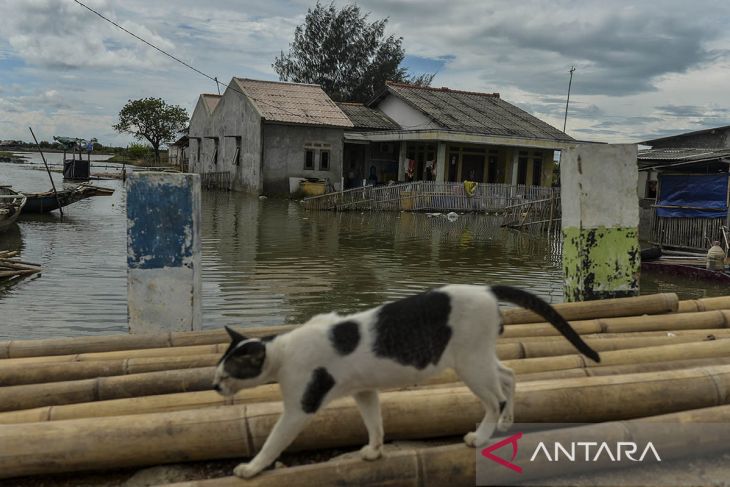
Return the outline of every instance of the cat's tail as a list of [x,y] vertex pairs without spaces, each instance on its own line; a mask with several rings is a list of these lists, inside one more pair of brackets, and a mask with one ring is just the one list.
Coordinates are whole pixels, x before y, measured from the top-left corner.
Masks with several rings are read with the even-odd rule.
[[547,302],[535,295],[514,287],[498,285],[489,287],[491,291],[498,300],[509,302],[533,311],[544,318],[549,322],[580,352],[591,359],[596,362],[600,362],[599,354],[589,346],[560,314]]

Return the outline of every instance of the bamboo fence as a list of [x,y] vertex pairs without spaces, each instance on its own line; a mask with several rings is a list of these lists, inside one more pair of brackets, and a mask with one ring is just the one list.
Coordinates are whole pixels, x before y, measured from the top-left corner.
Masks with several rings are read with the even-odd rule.
[[358,211],[444,211],[467,212],[498,212],[510,206],[529,201],[542,200],[559,195],[559,189],[539,186],[502,184],[494,183],[478,183],[473,193],[467,192],[463,183],[451,182],[416,181],[375,187],[369,186],[330,193],[324,195],[306,198],[302,202],[304,208],[309,210]]

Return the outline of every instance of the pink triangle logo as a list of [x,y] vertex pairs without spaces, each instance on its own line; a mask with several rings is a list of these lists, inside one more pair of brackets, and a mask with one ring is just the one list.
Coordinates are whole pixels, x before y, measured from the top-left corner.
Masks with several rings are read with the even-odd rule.
[[[504,439],[490,446],[484,448],[481,452],[482,456],[491,460],[518,473],[522,473],[523,469],[512,462],[516,457],[518,450],[518,445],[517,441],[524,435],[521,432]],[[493,454],[492,452],[499,449],[509,444],[512,444],[512,454],[511,461],[506,460]]]

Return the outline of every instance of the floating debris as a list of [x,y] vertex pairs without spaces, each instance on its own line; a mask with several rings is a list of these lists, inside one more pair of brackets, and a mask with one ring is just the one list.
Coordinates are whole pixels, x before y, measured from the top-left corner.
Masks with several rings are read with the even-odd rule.
[[19,253],[16,251],[0,251],[0,279],[5,280],[12,280],[21,277],[39,273],[42,271],[40,264],[33,264],[16,259],[12,259]]

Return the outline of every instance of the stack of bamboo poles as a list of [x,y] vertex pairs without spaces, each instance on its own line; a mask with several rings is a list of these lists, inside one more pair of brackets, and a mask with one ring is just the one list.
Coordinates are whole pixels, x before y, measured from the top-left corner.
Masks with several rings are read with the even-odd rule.
[[[229,458],[250,458],[260,449],[282,409],[277,384],[270,384],[246,390],[227,400],[210,389],[214,366],[227,345],[224,330],[139,336],[128,335],[0,342],[0,478]],[[602,352],[600,365],[581,356],[550,326],[528,311],[513,308],[504,312],[506,328],[498,343],[498,356],[518,374],[514,421],[521,423],[601,423],[587,433],[621,439],[635,430],[634,422],[651,416],[670,423],[730,421],[730,297],[679,301],[674,293],[555,306],[592,347]],[[374,484],[454,485],[474,482],[475,451],[457,442],[448,446],[403,450],[376,462],[345,460],[267,471],[246,485],[289,485]],[[387,440],[422,439],[463,436],[483,417],[482,405],[450,370],[417,387],[382,392],[381,401]],[[354,448],[366,443],[366,432],[352,399],[342,398],[320,411],[290,447],[291,452],[343,447]],[[252,337],[287,331],[290,326],[240,330]],[[232,478],[205,480],[187,485],[226,485],[240,482]],[[727,444],[704,438],[701,451],[719,451]],[[525,441],[537,442],[545,433],[529,433]],[[668,445],[663,455],[680,455]],[[558,473],[552,465],[545,465],[545,473]]]
[[19,253],[16,251],[0,251],[0,280],[12,280],[22,276],[26,276],[42,272],[41,266],[37,264],[28,263],[15,258]]

